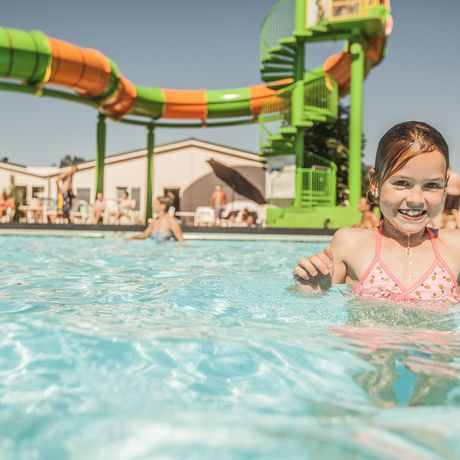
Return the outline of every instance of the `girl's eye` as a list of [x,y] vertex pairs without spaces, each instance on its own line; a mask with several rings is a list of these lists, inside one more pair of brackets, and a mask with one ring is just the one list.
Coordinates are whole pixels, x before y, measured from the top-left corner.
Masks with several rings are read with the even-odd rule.
[[442,184],[434,182],[430,182],[432,183],[427,183],[425,186],[425,188],[432,189],[441,189],[443,188]]
[[409,183],[407,181],[403,180],[398,180],[394,182],[394,185],[397,187],[405,187],[409,186]]

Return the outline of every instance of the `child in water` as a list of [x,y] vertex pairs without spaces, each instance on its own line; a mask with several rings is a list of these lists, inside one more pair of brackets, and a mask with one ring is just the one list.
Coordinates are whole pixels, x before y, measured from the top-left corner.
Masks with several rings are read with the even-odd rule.
[[142,233],[136,234],[125,238],[125,241],[129,241],[135,239],[145,239],[151,236],[156,242],[166,241],[174,238],[182,244],[184,241],[183,232],[175,217],[169,214],[169,209],[173,203],[173,196],[166,194],[168,195],[157,197],[153,203],[153,209],[155,217]]
[[378,146],[375,163],[375,172],[370,178],[368,197],[380,207],[382,218],[379,229],[343,228],[335,233],[331,243],[324,251],[310,257],[302,257],[294,271],[294,277],[298,286],[305,292],[316,293],[328,290],[332,284],[346,283],[352,286],[353,293],[362,297],[407,301],[460,301],[458,283],[460,269],[460,230],[436,230],[427,226],[443,209],[448,178],[449,158],[448,146],[441,133],[426,123],[411,121],[395,125],[381,139]]

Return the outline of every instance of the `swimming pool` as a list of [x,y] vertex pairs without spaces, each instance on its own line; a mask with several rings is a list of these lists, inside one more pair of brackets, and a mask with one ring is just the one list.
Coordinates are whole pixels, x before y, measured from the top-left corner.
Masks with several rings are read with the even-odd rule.
[[328,458],[423,459],[460,458],[460,340],[457,331],[460,318],[459,307],[444,311],[378,303],[368,304],[353,299],[345,287],[336,287],[326,296],[306,297],[292,289],[291,272],[300,254],[317,252],[325,243],[190,241],[182,248],[175,243],[156,244],[152,241],[122,242],[121,238],[0,237],[0,458],[5,459],[171,459]]

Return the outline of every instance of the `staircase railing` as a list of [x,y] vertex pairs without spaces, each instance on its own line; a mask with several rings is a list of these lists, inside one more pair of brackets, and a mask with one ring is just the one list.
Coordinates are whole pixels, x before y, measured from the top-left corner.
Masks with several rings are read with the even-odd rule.
[[[338,88],[336,80],[328,74],[320,73],[316,75],[308,74],[308,80],[301,81],[287,87],[268,100],[263,107],[259,116],[260,145],[264,153],[277,153],[281,154],[292,153],[292,145],[291,138],[295,133],[296,127],[302,127],[310,121],[332,121],[336,119],[338,112]],[[297,85],[304,85],[304,103],[303,116],[298,126],[292,115],[292,94]]]
[[321,115],[325,117],[328,122],[336,119],[338,115],[338,87],[337,82],[334,78],[327,74],[322,73],[317,76],[304,82],[304,110],[305,114],[304,117],[308,119],[308,112],[313,112]]
[[281,0],[275,5],[266,17],[261,27],[261,63],[270,57],[269,49],[279,45],[278,40],[281,38],[287,38],[293,36],[295,13],[295,0]]
[[336,206],[336,183],[337,167],[335,163],[313,153],[309,153],[306,157],[306,168],[297,168],[296,173],[302,184],[302,194],[301,207],[327,206]]
[[[291,85],[270,98],[264,105],[259,116],[259,123],[260,145],[263,151],[270,151],[274,145],[272,137],[280,135],[281,128],[290,126],[292,115],[292,90],[295,85]],[[290,153],[289,143],[284,142],[278,142],[275,149],[281,154],[286,153]]]

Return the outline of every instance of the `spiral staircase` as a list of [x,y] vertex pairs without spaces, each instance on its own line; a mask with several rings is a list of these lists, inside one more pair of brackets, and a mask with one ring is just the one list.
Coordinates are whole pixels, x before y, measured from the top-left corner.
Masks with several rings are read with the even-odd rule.
[[[261,29],[261,61],[260,68],[262,79],[278,88],[279,92],[265,103],[259,116],[260,128],[260,151],[265,157],[296,154],[296,181],[294,205],[291,209],[271,210],[267,223],[271,226],[305,226],[305,213],[308,213],[309,226],[322,227],[326,220],[336,227],[348,224],[358,217],[354,209],[343,210],[335,204],[336,165],[322,158],[319,151],[313,156],[304,151],[303,133],[316,123],[333,122],[337,119],[339,97],[347,95],[351,87],[352,43],[359,43],[363,49],[363,76],[383,58],[386,33],[385,27],[389,16],[389,0],[280,0],[266,17]],[[330,57],[323,66],[306,72],[304,68],[304,48],[306,44],[326,40],[345,40],[344,51]],[[355,139],[361,136],[360,125],[349,134]],[[361,189],[361,183],[350,184]],[[361,168],[359,151],[359,174]]]

